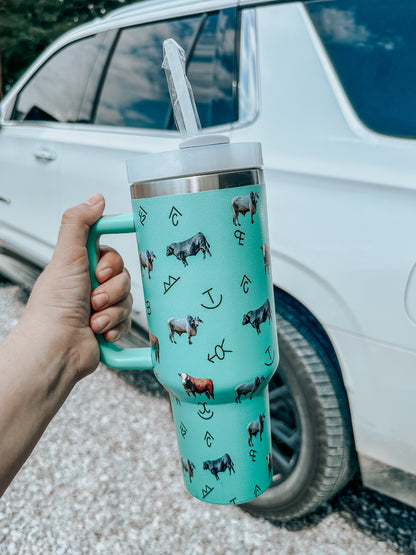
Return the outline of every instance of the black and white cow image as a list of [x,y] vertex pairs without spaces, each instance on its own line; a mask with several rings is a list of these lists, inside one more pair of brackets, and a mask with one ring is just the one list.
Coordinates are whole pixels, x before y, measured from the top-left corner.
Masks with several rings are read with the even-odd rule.
[[257,434],[259,434],[260,441],[262,441],[262,434],[264,430],[264,424],[265,416],[264,414],[260,414],[258,418],[254,421],[248,424],[247,429],[247,430],[249,437],[248,442],[249,446],[253,447],[253,436],[257,437]]
[[257,203],[259,199],[259,193],[251,191],[248,195],[244,196],[238,196],[233,198],[231,202],[232,207],[233,211],[233,223],[237,226],[241,226],[238,220],[239,213],[243,214],[244,217],[247,212],[250,212],[251,218],[251,223],[253,223],[253,216],[257,211]]
[[203,463],[203,469],[208,470],[215,476],[216,480],[220,480],[219,479],[218,473],[226,471],[228,468],[230,476],[233,471],[235,474],[234,464],[228,454],[226,454],[221,457],[215,460],[208,460]]
[[156,258],[156,256],[153,251],[146,250],[145,252],[140,252],[139,255],[142,270],[143,269],[148,268],[148,276],[150,280],[151,278],[150,273],[153,269],[153,262]]
[[169,331],[169,338],[171,342],[176,344],[175,337],[175,332],[180,336],[185,333],[187,334],[189,345],[193,344],[190,338],[196,336],[199,324],[204,322],[197,316],[195,318],[188,314],[187,317],[179,319],[177,318],[170,318],[168,321]]
[[253,395],[258,389],[261,383],[265,380],[264,376],[258,377],[257,375],[253,381],[245,383],[239,384],[235,389],[236,396],[235,401],[237,403],[241,403],[241,396],[250,394],[250,399],[252,399]]
[[195,466],[189,459],[183,459],[181,456],[182,467],[184,471],[189,473],[189,478],[191,483],[192,483],[193,473]]
[[184,241],[170,244],[167,248],[166,252],[166,256],[174,255],[178,260],[182,261],[185,267],[188,266],[187,257],[196,255],[200,250],[203,254],[203,257],[205,260],[207,252],[210,256],[212,256],[209,249],[210,245],[207,240],[203,233],[200,232],[192,237]]
[[243,318],[242,325],[251,324],[254,329],[255,327],[257,334],[261,334],[260,325],[268,320],[271,321],[271,311],[269,299],[267,299],[263,305],[257,309],[247,312],[249,313],[244,314]]

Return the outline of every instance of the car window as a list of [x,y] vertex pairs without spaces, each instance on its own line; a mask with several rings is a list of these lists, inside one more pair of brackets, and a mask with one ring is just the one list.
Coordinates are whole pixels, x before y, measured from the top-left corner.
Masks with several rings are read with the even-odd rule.
[[17,97],[11,120],[26,120],[66,122],[85,122],[89,121],[94,100],[98,81],[111,44],[111,33],[102,33],[74,42],[55,53],[35,74],[24,87]]
[[236,54],[236,10],[230,9],[208,17],[201,35],[197,43],[188,68],[188,77],[193,89],[202,127],[207,127],[231,123],[238,119],[238,98],[237,94],[238,72],[238,58]]
[[412,0],[350,0],[322,0],[305,5],[329,55],[334,67],[355,111],[365,125],[377,132],[389,135],[416,139],[416,36],[414,25],[416,18],[416,3]]
[[113,55],[101,93],[97,109],[93,119],[96,124],[159,129],[167,129],[174,128],[171,106],[164,70],[162,68],[162,44],[165,39],[172,37],[184,48],[187,56],[187,72],[193,88],[202,126],[207,127],[237,120],[237,96],[235,82],[236,65],[235,52],[235,9],[138,26],[123,29]]

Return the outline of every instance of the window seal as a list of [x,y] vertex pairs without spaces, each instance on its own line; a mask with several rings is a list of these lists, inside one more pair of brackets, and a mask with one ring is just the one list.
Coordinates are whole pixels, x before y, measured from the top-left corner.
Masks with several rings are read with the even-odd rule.
[[116,31],[116,35],[111,46],[106,60],[103,66],[103,68],[97,87],[91,112],[90,119],[90,124],[94,125],[97,113],[99,103],[104,85],[110,65],[121,35],[122,29],[120,28]]

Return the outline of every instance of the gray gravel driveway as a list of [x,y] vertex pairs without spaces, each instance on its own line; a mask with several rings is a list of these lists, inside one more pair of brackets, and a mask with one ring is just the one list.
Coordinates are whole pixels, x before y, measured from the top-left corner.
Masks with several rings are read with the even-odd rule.
[[[127,375],[126,379],[100,366],[96,372],[79,383],[0,502],[0,554],[124,554],[276,554],[341,555],[412,553],[414,512],[403,505],[392,502],[405,534],[390,537],[377,528],[377,533],[357,519],[366,517],[362,503],[355,513],[348,510],[348,491],[320,514],[287,526],[281,526],[247,515],[237,507],[208,505],[192,498],[184,489],[173,425],[167,398],[149,373],[146,377]],[[0,284],[0,340],[15,325],[24,307],[24,299],[19,288],[6,283]],[[351,493],[356,502],[362,491],[369,496],[366,502],[369,508],[375,497],[367,490]],[[376,496],[378,509],[391,501],[383,496]],[[407,519],[397,514],[397,506],[407,513]],[[387,527],[391,527],[388,518],[383,517]],[[406,539],[400,550],[402,535]]]

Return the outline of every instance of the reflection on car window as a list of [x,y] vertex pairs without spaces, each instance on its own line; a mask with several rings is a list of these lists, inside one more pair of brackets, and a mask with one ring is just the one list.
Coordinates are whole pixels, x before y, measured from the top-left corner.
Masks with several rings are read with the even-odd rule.
[[19,95],[13,112],[12,119],[23,120],[51,121],[64,122],[89,122],[97,84],[109,47],[109,37],[106,32],[77,41],[60,50],[47,61],[22,90]]
[[168,37],[179,38],[184,49],[188,49],[199,26],[199,16],[180,21],[176,20],[130,28],[123,30],[110,65],[101,96],[95,120],[96,124],[150,128],[164,128],[170,101],[164,71],[162,67],[162,43]]
[[202,127],[207,127],[224,124],[231,123],[238,119],[237,84],[237,58],[235,54],[236,46],[235,42],[236,12],[233,8],[221,12],[217,15],[211,15],[206,21],[203,32],[195,48],[188,70],[188,76],[193,89]]
[[360,118],[368,127],[383,134],[411,138],[416,138],[416,36],[414,23],[416,19],[416,3],[412,0],[368,0],[364,2],[360,0],[328,0],[315,2],[306,6],[343,85],[352,105]]
[[[236,120],[235,110],[236,100],[234,48],[235,20],[227,14],[212,13],[207,16],[202,15],[138,26],[122,30],[120,38],[111,61],[102,91],[95,119],[95,124],[160,129],[174,128],[170,99],[164,71],[162,67],[162,44],[165,39],[172,37],[184,48],[187,56],[187,70],[193,88],[202,126],[206,127]],[[234,14],[236,10],[226,10]]]

